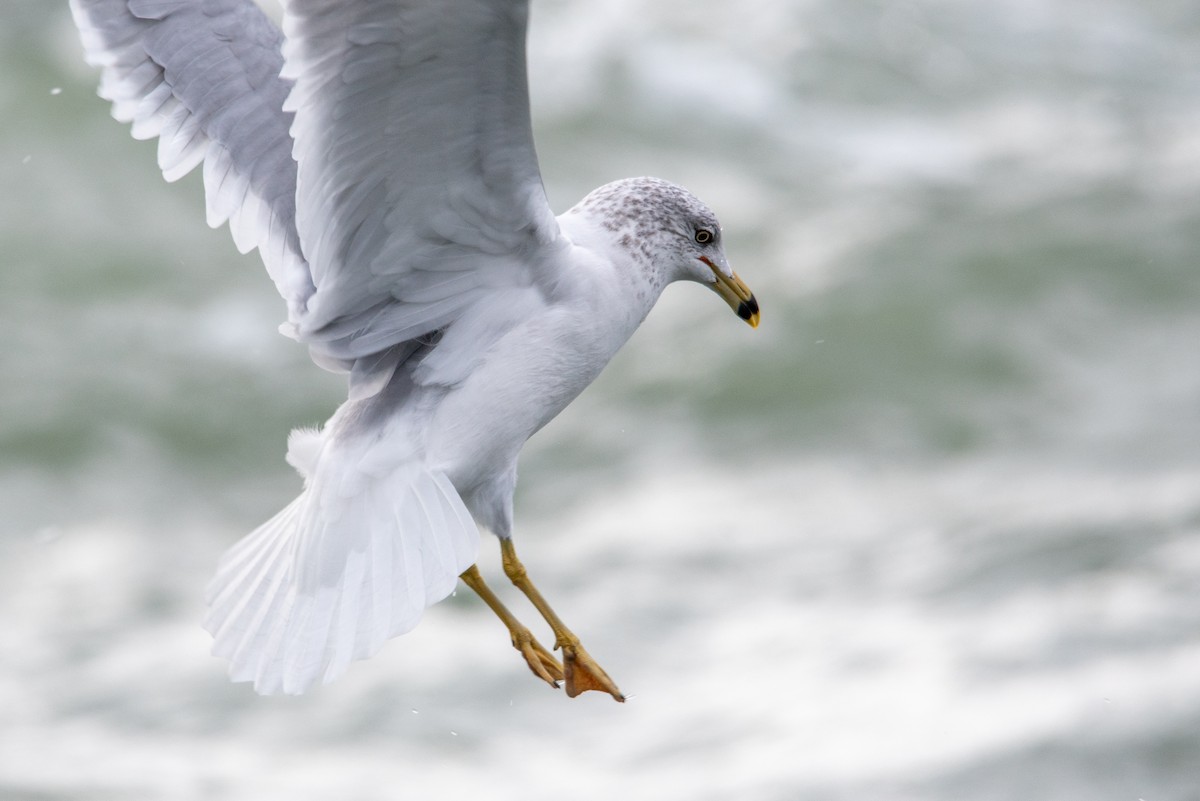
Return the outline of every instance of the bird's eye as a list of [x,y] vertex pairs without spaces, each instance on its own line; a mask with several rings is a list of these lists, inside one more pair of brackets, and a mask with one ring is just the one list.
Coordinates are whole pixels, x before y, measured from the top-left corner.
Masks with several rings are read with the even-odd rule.
[[703,245],[710,243],[713,239],[713,233],[706,229],[698,229],[695,233],[694,238],[696,242]]

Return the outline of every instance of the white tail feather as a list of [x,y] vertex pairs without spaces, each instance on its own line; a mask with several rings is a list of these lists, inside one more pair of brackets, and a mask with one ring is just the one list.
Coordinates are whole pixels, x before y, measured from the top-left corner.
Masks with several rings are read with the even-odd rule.
[[304,492],[277,515],[229,549],[207,591],[208,612],[204,625],[214,636],[213,653],[229,660],[233,681],[253,681],[257,692],[299,694],[318,682],[331,682],[354,660],[372,657],[387,639],[413,629],[425,608],[451,593],[459,574],[476,561],[479,530],[447,477],[414,464],[403,464],[382,477],[359,476],[359,482],[324,481],[319,463]]

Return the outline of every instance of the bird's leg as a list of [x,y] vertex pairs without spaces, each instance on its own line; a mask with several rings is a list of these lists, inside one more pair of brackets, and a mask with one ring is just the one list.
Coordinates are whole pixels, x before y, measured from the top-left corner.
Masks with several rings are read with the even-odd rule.
[[555,688],[559,688],[559,682],[564,679],[564,671],[556,658],[535,639],[529,629],[519,622],[485,583],[477,567],[473,565],[459,576],[492,610],[500,619],[509,631],[514,648],[521,652],[533,673]]
[[525,568],[518,558],[511,538],[501,538],[502,562],[505,574],[520,591],[525,594],[551,627],[556,637],[555,648],[562,650],[565,689],[568,696],[574,697],[588,690],[608,692],[617,701],[624,702],[625,698],[616,685],[581,645],[578,637],[567,628],[530,580]]

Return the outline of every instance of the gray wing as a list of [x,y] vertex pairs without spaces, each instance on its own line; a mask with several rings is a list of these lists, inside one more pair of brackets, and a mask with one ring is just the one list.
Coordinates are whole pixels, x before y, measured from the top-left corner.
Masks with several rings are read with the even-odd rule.
[[[543,189],[531,134],[525,60],[526,0],[288,0],[285,10],[285,77],[296,83],[285,107],[296,112],[293,132],[298,169],[297,226],[316,289],[296,333],[318,355],[345,362],[375,358],[433,330],[447,330],[443,343],[460,340],[467,330],[502,329],[495,306],[518,304],[522,294],[536,291],[547,250],[563,242]],[[481,350],[488,337],[473,336]]]
[[351,397],[373,394],[426,334],[442,331],[443,381],[468,373],[474,358],[522,312],[537,305],[548,252],[565,244],[545,197],[530,130],[525,53],[528,0],[288,0],[283,35],[250,0],[69,0],[89,61],[103,68],[101,95],[114,102],[113,116],[132,123],[135,137],[159,137],[159,164],[170,181],[203,162],[209,224],[229,223],[239,250],[258,249],[289,310],[289,333],[308,345],[315,362],[329,369],[351,371]]
[[292,157],[291,116],[282,106],[292,84],[280,77],[282,33],[251,0],[69,0],[89,63],[102,67],[100,95],[113,102],[113,117],[132,124],[132,135],[142,140],[158,136],[158,162],[167,181],[177,180],[202,162],[208,223],[215,228],[228,220],[237,248],[244,253],[257,247],[270,275],[288,305],[290,321],[298,321],[314,289],[295,227],[296,164]]

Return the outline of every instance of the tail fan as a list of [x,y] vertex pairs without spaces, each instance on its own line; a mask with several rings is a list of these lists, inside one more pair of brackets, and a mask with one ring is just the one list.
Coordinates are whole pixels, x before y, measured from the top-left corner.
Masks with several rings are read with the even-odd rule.
[[449,596],[460,573],[476,561],[479,531],[458,494],[445,476],[410,463],[348,491],[345,482],[322,482],[319,469],[301,496],[226,552],[206,593],[209,610],[203,625],[214,637],[213,654],[228,659],[233,681],[253,681],[256,692],[300,694],[318,682],[328,683],[345,671],[350,661],[372,657],[387,639],[406,633],[417,624],[425,608]]

